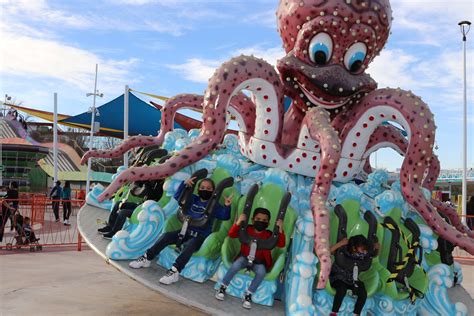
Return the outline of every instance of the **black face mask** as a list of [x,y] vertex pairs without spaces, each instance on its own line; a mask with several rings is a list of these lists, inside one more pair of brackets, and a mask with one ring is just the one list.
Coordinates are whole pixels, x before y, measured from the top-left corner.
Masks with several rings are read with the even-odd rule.
[[198,194],[201,199],[204,200],[208,200],[212,197],[213,191],[203,190],[198,190]]
[[254,227],[257,231],[261,231],[265,230],[268,226],[268,222],[258,221],[254,221],[253,225]]

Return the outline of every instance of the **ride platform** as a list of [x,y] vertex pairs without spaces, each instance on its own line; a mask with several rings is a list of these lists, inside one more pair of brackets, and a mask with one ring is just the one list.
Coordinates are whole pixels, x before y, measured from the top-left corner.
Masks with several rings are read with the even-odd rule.
[[168,297],[188,306],[191,306],[213,315],[257,315],[261,316],[270,315],[284,315],[284,306],[282,302],[276,300],[273,307],[269,307],[256,304],[252,304],[252,310],[247,310],[242,307],[242,303],[240,299],[227,295],[224,301],[218,301],[215,297],[214,282],[210,281],[203,283],[199,283],[180,277],[180,281],[171,285],[162,285],[158,282],[159,278],[166,273],[166,269],[158,265],[155,259],[150,268],[142,269],[132,269],[128,266],[129,260],[117,261],[107,258],[105,251],[109,241],[103,238],[97,231],[98,226],[97,221],[106,221],[110,213],[106,210],[85,204],[81,209],[78,215],[78,228],[83,238],[92,249],[98,254],[105,259],[106,263],[111,265],[134,280]]

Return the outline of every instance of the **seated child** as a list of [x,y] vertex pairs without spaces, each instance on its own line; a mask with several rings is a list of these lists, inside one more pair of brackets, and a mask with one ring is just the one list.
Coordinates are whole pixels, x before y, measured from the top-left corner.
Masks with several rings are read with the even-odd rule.
[[147,185],[142,183],[142,186],[146,186],[145,196],[142,198],[135,196],[132,191],[133,185],[129,190],[126,195],[121,201],[122,202],[115,203],[111,212],[106,226],[97,230],[102,234],[105,239],[111,239],[118,231],[122,229],[126,221],[126,219],[131,217],[138,206],[146,200],[151,200],[158,201],[161,199],[163,191],[163,181],[156,181],[149,181]]
[[29,217],[25,217],[24,219],[23,228],[24,233],[27,241],[31,243],[39,240],[39,238],[37,239],[33,230],[30,224],[31,222],[30,218]]
[[[183,248],[170,270],[158,282],[168,285],[178,281],[180,272],[188,262],[194,252],[198,251],[204,241],[212,232],[212,226],[214,218],[221,220],[229,220],[233,195],[232,194],[224,199],[224,207],[218,203],[212,214],[209,218],[206,225],[202,227],[195,227],[189,225],[183,240]],[[154,245],[146,251],[146,253],[135,261],[130,262],[129,266],[136,269],[150,266],[152,261],[163,249],[169,245],[176,244],[179,238],[180,230],[163,233]],[[198,196],[193,194],[193,202],[190,209],[183,210],[185,215],[198,219],[202,218],[208,203],[215,189],[214,182],[210,179],[206,178],[201,181],[198,188]],[[193,186],[195,179],[194,177],[182,182],[174,196],[177,201],[186,186]]]
[[[359,280],[354,280],[353,271],[345,269],[334,262],[331,271],[329,279],[331,285],[336,291],[333,303],[332,312],[330,315],[337,315],[338,312],[348,289],[350,289],[357,298],[354,309],[354,315],[360,315],[367,298],[367,292],[365,288],[364,283]],[[377,255],[378,242],[374,245],[374,249],[370,250],[370,244],[366,237],[357,234],[349,239],[345,238],[341,240],[330,248],[331,254],[335,254],[338,249],[342,248],[346,256],[358,260],[369,260]]]
[[[272,261],[271,250],[257,250],[251,268],[255,274],[255,276],[245,294],[243,301],[243,307],[247,309],[251,309],[252,293],[253,295],[265,277],[266,273],[271,269],[273,263]],[[250,246],[247,244],[242,244],[239,254],[229,269],[224,277],[221,285],[215,296],[219,300],[224,300],[226,290],[232,279],[238,271],[246,267],[248,263],[247,257],[250,251]],[[247,231],[250,236],[257,237],[261,239],[267,239],[272,236],[272,232],[267,229],[271,215],[267,209],[263,208],[255,208],[253,215],[253,225],[248,225]],[[228,236],[232,238],[237,238],[239,234],[239,227],[246,219],[246,214],[241,214],[236,223],[235,222],[229,231]],[[282,229],[283,225],[282,220],[278,220],[277,225],[279,228],[279,236],[277,246],[281,248],[285,247],[285,235]]]

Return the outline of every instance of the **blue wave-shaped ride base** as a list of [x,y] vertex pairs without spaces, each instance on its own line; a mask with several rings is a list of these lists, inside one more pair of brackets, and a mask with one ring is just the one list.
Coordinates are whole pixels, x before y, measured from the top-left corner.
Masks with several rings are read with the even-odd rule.
[[[319,290],[314,292],[313,300],[316,310],[317,315],[329,315],[331,311],[333,303],[334,296],[330,294],[325,290]],[[344,299],[337,315],[346,316],[350,316],[354,315],[354,309],[356,298],[347,294]],[[368,298],[360,315],[365,316],[374,307],[374,299]],[[375,314],[378,315],[383,315],[381,314]]]
[[[221,261],[220,257],[214,260],[199,256],[192,256],[188,263],[186,264],[185,268],[181,271],[180,275],[188,279],[190,279],[196,282],[203,283],[210,279],[216,272],[217,268]],[[179,254],[175,249],[171,247],[167,247],[159,255],[156,263],[168,269],[172,266]]]
[[107,247],[106,252],[107,257],[117,260],[135,259],[144,254],[157,240],[163,228],[165,220],[164,213],[162,209],[157,202],[149,200],[142,204],[142,210],[137,216],[139,223],[136,225],[129,225],[127,228],[116,233]]
[[[422,315],[432,315],[435,310],[438,315],[467,316],[467,308],[463,303],[457,302],[453,304],[450,300],[446,289],[453,287],[453,268],[450,267],[444,264],[438,264],[433,266],[432,266],[428,272],[429,281],[428,290],[420,305],[419,313]],[[455,263],[455,269],[458,273],[459,283],[462,279],[462,275],[459,271],[459,265]]]
[[416,316],[417,314],[418,308],[421,302],[421,299],[417,299],[413,304],[408,299],[398,300],[394,300],[388,296],[379,295],[375,295],[373,298],[374,303],[371,312],[376,315],[387,315],[392,316],[399,315]]
[[[105,188],[100,184],[96,184],[87,195],[86,198],[86,203],[93,206],[111,211],[113,206],[113,201],[111,200],[106,200],[102,202],[98,202],[98,196],[104,192]],[[116,173],[110,178],[113,180],[122,172],[127,169],[126,168],[125,166],[121,166],[117,168]]]
[[[274,295],[277,290],[277,284],[275,280],[263,280],[257,289],[257,290],[252,296],[252,301],[255,303],[268,306],[272,306],[274,303]],[[253,279],[250,275],[238,273],[234,277],[227,288],[226,293],[232,296],[236,297],[241,298],[248,288],[250,284]],[[223,279],[228,270],[223,264],[218,267],[217,273],[217,277],[220,281]],[[216,291],[220,286],[220,283],[216,283],[215,287]]]
[[98,196],[106,189],[100,184],[96,184],[92,189],[87,195],[86,198],[86,203],[93,206],[100,208],[105,209],[110,211],[112,207],[113,203],[111,200],[106,200],[102,202],[98,202]]

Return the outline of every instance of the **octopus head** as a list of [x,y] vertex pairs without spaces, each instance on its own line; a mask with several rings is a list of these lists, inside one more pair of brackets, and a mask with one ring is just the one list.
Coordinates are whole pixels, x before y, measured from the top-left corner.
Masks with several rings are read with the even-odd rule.
[[365,71],[368,65],[384,46],[388,38],[391,22],[391,10],[388,0],[281,0],[277,13],[278,21],[278,27],[287,55],[278,61],[277,66],[289,96],[302,101],[297,103],[303,109],[313,106],[319,106],[329,109],[339,108],[349,102],[351,98],[361,94],[375,89],[377,84]]

